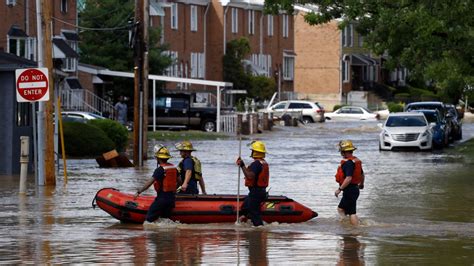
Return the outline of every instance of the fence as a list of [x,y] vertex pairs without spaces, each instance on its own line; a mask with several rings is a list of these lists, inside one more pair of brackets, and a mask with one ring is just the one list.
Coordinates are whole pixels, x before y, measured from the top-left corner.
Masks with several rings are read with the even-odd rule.
[[271,130],[273,123],[273,118],[272,114],[268,113],[258,112],[260,113],[243,113],[229,114],[221,116],[221,123],[220,127],[222,132],[229,133],[236,133],[240,132],[245,135],[257,133],[260,133],[265,130]]

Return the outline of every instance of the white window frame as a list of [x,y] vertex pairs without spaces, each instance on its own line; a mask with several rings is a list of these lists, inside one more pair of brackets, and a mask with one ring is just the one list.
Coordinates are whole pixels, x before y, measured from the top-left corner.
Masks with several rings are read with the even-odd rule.
[[198,16],[197,10],[197,6],[195,5],[190,5],[190,30],[194,32],[198,31],[198,20],[197,16]]
[[283,14],[282,17],[282,33],[284,38],[288,38],[289,36],[289,19],[287,14]]
[[234,33],[238,33],[238,21],[239,9],[237,8],[232,8],[231,11],[231,32]]
[[[7,36],[7,52],[13,54],[14,54],[20,57],[27,58],[29,59],[29,52],[28,39],[30,38],[24,37]],[[15,51],[11,51],[14,48],[10,47],[11,40],[15,42]],[[24,49],[23,54],[21,52],[21,48],[23,45]]]
[[[68,72],[72,72],[76,71],[77,67],[77,58],[70,57],[66,57],[65,62],[65,64],[63,68],[63,71]],[[78,47],[78,43],[75,41],[70,41],[66,40],[66,42],[73,50],[77,52]]]
[[273,36],[274,34],[274,19],[273,15],[267,15],[267,35],[269,36]]
[[248,33],[251,35],[255,34],[255,10],[248,10]]
[[170,13],[171,11],[170,20],[170,25],[171,29],[177,30],[178,28],[178,4],[176,3],[172,3]]
[[165,75],[175,77],[177,77],[179,72],[178,56],[178,52],[176,51],[164,51],[163,54],[170,57],[172,61],[172,63],[165,71]]
[[348,56],[349,55],[344,55],[343,58],[343,60],[341,60],[341,73],[342,77],[341,78],[344,84],[349,82],[349,60],[347,60]]
[[293,80],[294,78],[295,57],[295,56],[284,55],[283,58],[283,79],[286,80]]
[[16,4],[16,0],[6,0],[6,5],[13,6],[17,5]]
[[68,11],[68,0],[61,0],[60,5],[60,9],[62,13],[67,13]]
[[353,25],[351,24],[349,25],[347,25],[344,29],[342,37],[343,46],[346,47],[352,47],[353,45]]

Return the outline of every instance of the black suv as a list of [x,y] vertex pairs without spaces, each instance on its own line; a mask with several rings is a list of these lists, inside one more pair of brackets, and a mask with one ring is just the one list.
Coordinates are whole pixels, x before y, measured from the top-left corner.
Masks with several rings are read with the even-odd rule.
[[457,110],[454,104],[445,104],[445,107],[447,111],[446,118],[448,124],[450,124],[451,130],[450,138],[454,140],[458,140],[462,139],[462,116]]

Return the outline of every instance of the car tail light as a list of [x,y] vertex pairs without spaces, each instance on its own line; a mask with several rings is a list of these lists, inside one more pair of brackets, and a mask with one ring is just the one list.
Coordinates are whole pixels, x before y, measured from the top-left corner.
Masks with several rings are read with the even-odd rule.
[[315,113],[321,113],[323,111],[319,109],[315,111],[317,112]]

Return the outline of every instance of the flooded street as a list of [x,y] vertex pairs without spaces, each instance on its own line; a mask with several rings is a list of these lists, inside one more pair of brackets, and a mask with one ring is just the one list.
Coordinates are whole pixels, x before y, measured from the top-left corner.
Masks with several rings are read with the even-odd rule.
[[[150,159],[142,169],[100,169],[94,160],[68,160],[69,179],[65,186],[60,172],[56,188],[35,187],[34,176],[29,177],[27,196],[18,196],[19,177],[0,176],[2,184],[0,191],[0,264],[118,263],[195,265],[200,264],[232,264],[236,265],[341,264],[403,264],[472,265],[474,261],[474,183],[471,172],[474,166],[448,149],[429,152],[379,152],[377,122],[330,122],[294,128],[278,127],[272,132],[256,135],[242,141],[242,156],[246,163],[250,162],[248,144],[253,137],[263,140],[267,146],[271,174],[270,185],[272,195],[285,195],[311,208],[319,214],[317,218],[301,224],[271,224],[261,228],[254,228],[246,224],[223,224],[189,225],[162,222],[155,226],[122,224],[99,208],[92,209],[92,201],[99,188],[112,187],[125,192],[135,192],[151,175],[157,162]],[[336,147],[340,139],[352,139],[357,149],[354,154],[363,161],[366,174],[366,184],[359,198],[357,209],[362,225],[356,228],[350,226],[347,220],[340,222],[336,209],[339,199],[334,196],[334,191],[338,186],[333,177],[341,158]],[[194,141],[195,155],[201,160],[208,194],[237,194],[237,171],[235,161],[239,152],[239,142],[236,138],[211,141]],[[474,124],[467,123],[463,125],[464,140],[474,137]],[[179,153],[172,148],[172,164],[179,161]],[[248,193],[241,180],[240,194]],[[154,195],[151,187],[145,194]],[[168,147],[175,143],[164,142]]]

